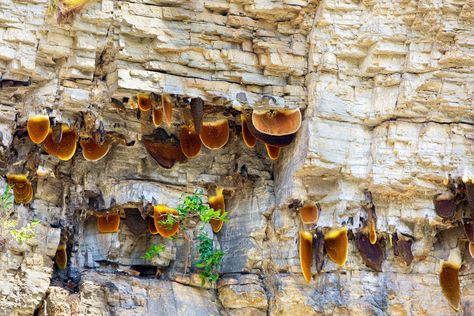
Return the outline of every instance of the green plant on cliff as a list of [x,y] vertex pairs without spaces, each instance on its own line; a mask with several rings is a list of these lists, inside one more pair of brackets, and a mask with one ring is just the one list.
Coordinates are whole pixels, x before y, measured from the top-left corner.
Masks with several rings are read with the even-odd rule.
[[191,195],[183,195],[181,198],[181,202],[177,208],[178,213],[182,222],[186,222],[186,219],[198,217],[202,225],[208,223],[212,220],[221,220],[227,223],[228,219],[228,212],[221,213],[219,210],[214,210],[207,204],[203,202],[203,194],[202,190],[198,189]]
[[177,221],[177,217],[176,217],[169,213],[166,214],[166,218],[160,221],[158,222],[167,229],[171,229]]
[[198,228],[198,237],[197,235],[199,259],[195,263],[196,267],[201,268],[202,272],[200,273],[201,283],[203,286],[206,282],[215,283],[219,277],[219,269],[224,253],[219,250],[214,248],[214,244],[212,240],[205,229],[205,225],[209,223],[212,220],[220,220],[226,222],[228,221],[228,212],[221,213],[220,210],[215,210],[202,201],[202,190],[196,190],[193,194],[185,197],[183,201],[178,207],[178,213],[187,216],[190,214],[197,214],[201,223]]
[[[167,214],[167,217],[159,223],[166,227],[171,227],[178,221],[180,222],[181,232],[184,238],[190,243],[196,241],[198,244],[197,248],[199,256],[194,265],[201,270],[200,275],[201,281],[203,286],[206,282],[213,283],[218,280],[221,261],[225,253],[215,248],[213,240],[209,236],[205,226],[212,220],[220,220],[224,222],[228,222],[228,212],[221,213],[220,210],[215,210],[203,201],[203,191],[198,189],[191,194],[181,196],[177,209],[178,215]],[[164,245],[160,244],[163,248],[162,250],[158,251],[157,245],[150,247],[143,257],[150,261],[155,256],[159,256],[164,247]],[[194,238],[190,238],[189,232],[194,232],[198,235]],[[187,270],[188,262],[185,262],[185,271]],[[191,247],[189,245],[188,253]]]
[[166,248],[166,246],[165,245],[160,243],[161,244],[152,245],[147,251],[142,258],[148,261],[153,261],[151,260],[155,257],[157,257],[159,258],[161,254]]
[[189,230],[191,224],[199,222],[203,225],[208,223],[212,220],[220,220],[224,222],[228,222],[228,212],[221,213],[220,210],[215,210],[205,203],[202,200],[203,191],[198,189],[192,195],[182,195],[181,200],[177,207],[178,215],[175,215],[168,213],[165,219],[161,220],[159,223],[165,227],[170,228],[179,220],[181,224],[181,228],[185,230]]
[[38,220],[34,220],[30,223],[29,223],[22,227],[17,229],[17,222],[14,220],[6,220],[3,224],[4,226],[19,244],[22,244],[27,241],[34,238],[35,236],[35,227],[41,222]]
[[197,268],[202,268],[202,272],[200,274],[201,284],[204,285],[206,281],[212,283],[218,280],[219,276],[218,268],[224,255],[223,252],[213,247],[213,242],[205,231],[201,231],[197,238],[199,241],[198,252],[199,250],[199,258],[195,263]]
[[14,202],[14,197],[13,193],[12,186],[7,185],[4,190],[4,191],[0,197],[0,206],[2,213],[6,213],[10,212],[13,208]]
[[14,240],[20,245],[29,240],[35,238],[35,227],[41,222],[38,220],[34,220],[22,227],[17,228],[18,225],[16,220],[9,219],[10,215],[13,211],[14,200],[13,191],[11,186],[7,185],[4,190],[0,197],[0,243],[3,247],[10,241]]

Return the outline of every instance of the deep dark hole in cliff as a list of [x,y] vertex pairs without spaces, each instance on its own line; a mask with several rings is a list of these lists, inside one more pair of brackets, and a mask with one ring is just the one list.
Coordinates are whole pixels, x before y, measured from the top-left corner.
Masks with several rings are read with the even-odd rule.
[[156,266],[144,265],[133,265],[132,264],[131,269],[139,272],[141,277],[155,276],[158,268]]

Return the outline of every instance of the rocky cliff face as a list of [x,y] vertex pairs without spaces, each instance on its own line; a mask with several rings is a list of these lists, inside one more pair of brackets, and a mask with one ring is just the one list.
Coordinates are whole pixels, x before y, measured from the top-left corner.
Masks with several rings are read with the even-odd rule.
[[[14,207],[20,224],[36,218],[41,220],[35,239],[20,247],[10,247],[0,254],[0,310],[2,315],[109,315],[386,315],[454,315],[439,286],[440,259],[447,259],[451,249],[459,248],[462,253],[460,314],[470,315],[474,307],[474,260],[470,257],[458,222],[441,218],[434,211],[433,196],[448,191],[443,181],[450,173],[454,178],[473,171],[474,41],[474,0],[385,1],[381,0],[192,0],[93,1],[61,25],[48,11],[48,0],[3,0],[0,4],[0,171],[28,174],[33,183],[34,199],[30,205]],[[230,219],[213,239],[225,253],[221,278],[214,287],[201,287],[196,268],[183,275],[184,240],[169,241],[149,234],[132,221],[143,209],[143,204],[154,200],[175,207],[181,194],[211,185],[223,185]],[[126,100],[140,93],[173,94],[176,104],[200,96],[212,115],[227,115],[232,130],[228,144],[218,151],[205,150],[197,157],[164,170],[147,152],[141,140],[155,129],[148,114],[139,117]],[[304,228],[295,208],[307,201],[319,202],[322,210],[317,226],[321,229],[344,226],[357,233],[367,218],[366,193],[370,191],[377,215],[377,229],[385,244],[382,272],[376,272],[365,265],[350,234],[348,261],[342,269],[326,258],[323,270],[308,284],[303,280],[298,253],[298,232]],[[85,160],[79,152],[69,161],[60,161],[29,141],[25,128],[28,115],[45,113],[59,122],[74,124],[88,112],[107,130],[121,135],[127,142],[115,144],[105,158],[95,162]],[[250,150],[241,142],[239,110],[245,109],[301,108],[304,120],[295,140],[275,163],[268,159],[263,143]],[[87,215],[95,208],[107,208],[117,204],[125,209],[119,234],[98,234],[94,218]],[[396,231],[412,240],[413,263],[408,265],[393,253],[388,236]],[[160,240],[170,247],[157,263],[162,277],[155,278],[156,267],[141,257],[148,247]],[[59,242],[67,237],[68,269],[59,271],[52,261]],[[179,105],[173,110],[173,125],[166,130],[178,135],[183,118]]]

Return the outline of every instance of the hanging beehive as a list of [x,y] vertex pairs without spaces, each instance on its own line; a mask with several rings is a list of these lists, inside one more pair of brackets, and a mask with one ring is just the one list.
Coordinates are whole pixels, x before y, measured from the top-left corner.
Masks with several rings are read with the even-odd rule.
[[67,264],[67,258],[66,245],[64,244],[60,244],[57,249],[55,256],[55,262],[58,268],[62,270],[63,270],[66,268]]
[[246,125],[251,134],[256,138],[266,144],[278,147],[285,147],[290,145],[294,140],[296,136],[296,133],[286,135],[278,136],[267,134],[261,132],[256,129],[252,122],[251,114],[247,110],[244,114]]
[[256,145],[257,140],[255,136],[251,133],[248,127],[248,125],[244,115],[242,113],[241,117],[242,131],[242,137],[245,144],[248,148],[254,148]]
[[[208,205],[215,210],[220,210],[220,214],[222,215],[225,211],[225,202],[223,194],[223,188],[219,187],[216,190],[216,195],[214,196],[210,196],[208,199]],[[222,228],[224,222],[222,220],[218,220],[212,219],[214,220],[210,220],[210,222],[212,229],[214,233],[218,233]]]
[[111,143],[112,143],[111,139],[106,139],[101,145],[93,138],[84,139],[79,141],[80,145],[82,149],[82,153],[84,158],[89,161],[97,161],[101,159],[106,156],[109,151],[111,147]]
[[33,190],[32,185],[25,175],[11,174],[7,174],[6,179],[7,177],[7,183],[11,186],[13,186],[14,201],[18,204],[27,204],[31,202],[33,197]]
[[147,221],[148,231],[153,235],[155,235],[159,233],[157,229],[155,224],[154,217],[150,216],[147,216],[146,221]]
[[437,215],[445,219],[449,219],[453,217],[456,211],[456,202],[453,195],[450,193],[444,193],[446,194],[441,194],[434,198],[435,211]]
[[382,272],[382,267],[384,256],[383,250],[381,246],[378,242],[372,243],[367,236],[363,233],[358,233],[356,236],[356,245],[363,260],[366,265],[374,270],[378,272]]
[[328,255],[330,259],[340,266],[344,265],[347,259],[348,251],[348,239],[347,232],[348,232],[347,228],[341,228],[337,229],[332,229],[325,234],[325,248]]
[[180,135],[180,140],[179,140],[182,152],[187,158],[191,158],[195,157],[200,154],[201,146],[201,140],[198,133],[195,130],[194,125],[190,124],[192,125],[187,125],[183,127]]
[[140,93],[138,94],[137,95],[137,99],[138,107],[142,112],[146,112],[152,109],[152,100],[151,96],[147,94]]
[[407,239],[405,236],[401,235],[399,236],[397,232],[396,232],[391,236],[391,240],[393,247],[394,255],[397,256],[401,256],[408,267],[414,259],[411,248],[412,242],[412,240]]
[[152,110],[152,117],[153,123],[155,127],[155,128],[159,126],[162,123],[163,119],[163,111],[161,108],[157,108]]
[[150,154],[158,163],[161,167],[168,169],[172,168],[176,162],[180,162],[185,161],[186,157],[183,153],[179,144],[165,143],[154,143],[148,140],[144,140],[145,147]]
[[143,143],[147,151],[154,159],[158,164],[164,168],[168,169],[173,167],[176,162],[182,162],[186,160],[186,157],[182,151],[181,147],[178,140],[173,137],[168,135],[165,130],[160,128],[156,130],[154,135],[148,136],[143,136]]
[[265,143],[265,149],[266,147],[267,154],[271,160],[277,160],[279,157],[281,153],[281,147],[273,146]]
[[45,140],[43,144],[45,151],[49,154],[55,156],[59,159],[65,161],[70,160],[74,156],[76,149],[78,136],[76,131],[62,124],[62,136],[59,144],[55,143],[52,136],[53,136],[52,132],[49,133]]
[[305,224],[316,224],[318,220],[319,216],[319,207],[313,203],[309,202],[304,204],[300,209],[299,207],[299,215],[302,223]]
[[312,263],[312,241],[313,237],[311,233],[306,231],[301,231],[299,234],[299,253],[300,263],[303,275],[306,282],[308,283],[311,281],[312,275],[311,269]]
[[442,291],[449,304],[454,310],[458,311],[459,309],[461,298],[461,294],[459,278],[459,271],[462,264],[461,257],[460,253],[458,249],[453,249],[450,254],[448,261],[441,260],[440,272],[439,276],[439,280]]
[[72,17],[73,19],[74,14],[78,12],[86,6],[89,3],[93,0],[55,0],[50,3],[50,10],[56,10],[56,19],[59,24],[66,22],[72,22]]
[[297,132],[301,125],[301,113],[299,109],[293,110],[271,110],[259,111],[255,110],[252,114],[252,122],[256,129],[262,133],[275,136],[281,136],[286,135],[293,134]]
[[374,245],[377,241],[377,236],[375,220],[371,219],[369,219],[368,224],[368,235],[370,244]]
[[33,143],[38,144],[42,143],[47,137],[50,130],[50,121],[48,116],[39,115],[28,118],[27,125],[27,130],[29,137]]
[[199,135],[202,142],[208,149],[215,150],[219,149],[225,146],[229,138],[229,125],[227,119],[220,119],[215,121],[209,122],[204,122],[202,125],[201,131]]
[[202,99],[200,98],[193,98],[190,105],[191,107],[191,113],[196,133],[199,134],[201,130],[202,126],[204,111],[204,104]]
[[313,243],[313,252],[315,260],[316,270],[318,274],[321,273],[324,263],[324,254],[325,244],[324,235],[320,230],[316,230],[315,237]]
[[469,178],[465,181],[465,193],[470,211],[470,217],[473,221],[474,219],[474,187],[473,180]]
[[119,212],[115,212],[111,213],[101,214],[96,215],[97,217],[97,223],[98,231],[101,233],[114,233],[119,231],[120,221],[120,216]]
[[405,262],[407,266],[411,265],[412,262],[414,257],[413,258],[412,247],[412,241],[410,240],[400,239],[397,244],[398,250],[399,253]]
[[52,136],[51,134],[52,139],[55,144],[60,144],[60,143],[62,139],[63,132],[63,128],[61,123],[59,123],[52,126],[51,131]]
[[61,3],[69,10],[78,10],[84,6],[89,2],[92,0],[60,0]]
[[[178,214],[177,210],[168,207],[165,205],[162,204],[154,206],[154,220],[155,226],[158,232],[162,237],[167,238],[174,236],[178,232],[179,226],[179,219],[177,218]],[[173,224],[167,225],[169,224],[162,223],[167,220],[169,213],[174,217]]]
[[166,126],[171,126],[172,120],[172,100],[169,94],[162,94],[162,101],[163,117],[163,121],[168,125]]
[[464,219],[463,222],[463,227],[465,235],[468,239],[470,242],[474,242],[474,222],[470,219]]
[[364,192],[365,198],[365,203],[363,204],[363,208],[366,209],[368,215],[366,228],[364,226],[363,231],[366,235],[367,234],[369,242],[373,245],[376,244],[377,240],[377,232],[376,230],[377,218],[375,206],[373,202],[372,194],[369,190],[365,190]]

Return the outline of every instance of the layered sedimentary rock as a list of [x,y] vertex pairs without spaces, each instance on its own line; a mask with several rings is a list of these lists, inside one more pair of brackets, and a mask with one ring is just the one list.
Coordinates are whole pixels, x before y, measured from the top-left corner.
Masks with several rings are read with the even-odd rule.
[[[27,172],[33,177],[34,199],[28,207],[15,208],[22,222],[36,218],[42,221],[36,232],[38,242],[23,250],[7,249],[3,255],[0,309],[5,314],[31,315],[36,308],[40,315],[152,315],[157,311],[187,315],[260,315],[329,314],[454,315],[438,286],[439,259],[446,259],[451,249],[461,247],[464,255],[460,276],[463,311],[469,312],[474,302],[472,290],[474,261],[465,250],[465,242],[456,243],[462,229],[451,221],[444,221],[434,212],[433,195],[447,190],[443,182],[447,175],[461,176],[472,170],[474,83],[474,3],[470,1],[337,1],[333,0],[229,1],[168,1],[154,0],[126,1],[94,0],[68,21],[60,25],[48,11],[48,0],[22,1],[7,0],[0,3],[0,171],[5,172]],[[195,269],[183,276],[184,240],[164,241],[168,248],[157,262],[147,262],[141,257],[151,242],[162,239],[124,221],[118,234],[98,234],[91,211],[119,205],[127,209],[142,210],[144,202],[157,201],[175,208],[182,192],[188,192],[217,183],[226,189],[226,206],[230,218],[214,240],[224,252],[221,278],[214,287],[201,287]],[[160,167],[143,146],[143,136],[153,134],[154,126],[150,117],[142,113],[139,119],[127,100],[139,92],[176,95],[177,104],[199,96],[215,115],[225,113],[231,125],[228,144],[217,152],[202,148],[199,156],[165,169]],[[317,225],[322,228],[345,227],[356,232],[368,216],[364,206],[367,189],[371,192],[377,213],[377,230],[382,236],[397,231],[413,239],[413,263],[408,267],[400,257],[394,257],[388,238],[385,242],[385,260],[379,273],[365,265],[350,234],[348,260],[342,268],[326,258],[323,270],[307,285],[301,273],[298,252],[298,232],[304,228],[294,207],[308,200],[322,205]],[[54,117],[60,122],[73,124],[90,111],[107,131],[118,133],[127,141],[115,143],[107,155],[97,162],[88,161],[78,152],[70,161],[60,161],[29,141],[25,132],[28,115],[41,113]],[[303,110],[303,123],[292,146],[283,149],[278,162],[269,161],[262,143],[249,150],[240,137],[240,109],[299,108]],[[58,272],[52,261],[62,231],[68,235],[69,268]],[[180,106],[174,108],[168,133],[178,135],[183,120]]]

